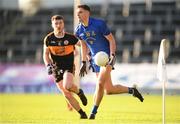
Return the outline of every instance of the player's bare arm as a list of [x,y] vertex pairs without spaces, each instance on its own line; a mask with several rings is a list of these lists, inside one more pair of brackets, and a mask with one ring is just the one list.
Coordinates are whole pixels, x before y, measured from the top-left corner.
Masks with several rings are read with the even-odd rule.
[[105,36],[108,41],[109,41],[110,47],[110,55],[115,54],[116,48],[116,43],[113,35],[112,34],[111,32],[110,34]]
[[87,74],[86,66],[86,62],[87,56],[86,57],[87,53],[87,47],[85,42],[81,40],[80,41],[81,45],[81,49],[82,57],[81,58],[82,64],[80,68],[80,73],[78,74],[82,77],[86,74]]
[[52,63],[50,56],[50,52],[48,47],[45,45],[43,47],[43,58],[45,65],[47,65],[51,63]]
[[110,52],[110,56],[109,65],[113,65],[111,66],[114,68],[113,66],[114,66],[116,59],[115,55],[116,47],[116,43],[113,35],[112,34],[111,32],[109,35],[105,36],[106,38],[109,42]]
[[85,42],[81,40],[80,39],[81,48],[82,58],[81,56],[82,61],[86,61],[87,57],[87,46]]

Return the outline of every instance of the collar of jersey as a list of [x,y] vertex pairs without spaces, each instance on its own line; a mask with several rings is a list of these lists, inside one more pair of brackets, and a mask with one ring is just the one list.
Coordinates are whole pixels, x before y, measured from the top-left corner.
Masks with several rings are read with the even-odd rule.
[[89,21],[88,26],[84,26],[81,22],[81,25],[85,28],[89,27],[92,23],[92,19],[93,18],[89,17]]

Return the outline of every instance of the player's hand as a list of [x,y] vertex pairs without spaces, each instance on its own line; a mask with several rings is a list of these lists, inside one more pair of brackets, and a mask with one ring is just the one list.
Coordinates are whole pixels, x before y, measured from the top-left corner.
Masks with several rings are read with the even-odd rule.
[[86,65],[86,61],[82,61],[82,64],[80,70],[79,76],[83,77],[86,73],[87,75]]
[[109,59],[108,65],[109,65],[113,66],[111,67],[114,68],[114,63],[115,65],[116,58],[115,54],[112,54]]
[[51,75],[53,72],[53,65],[52,64],[48,64],[46,68],[47,68],[48,75]]

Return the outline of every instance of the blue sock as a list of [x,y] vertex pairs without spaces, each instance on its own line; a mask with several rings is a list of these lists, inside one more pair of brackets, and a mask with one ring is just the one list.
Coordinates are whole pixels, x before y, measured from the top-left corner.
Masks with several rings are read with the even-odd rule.
[[94,105],[91,113],[94,114],[98,113],[97,112],[98,106]]
[[134,93],[133,92],[132,88],[128,87],[128,93],[130,94]]

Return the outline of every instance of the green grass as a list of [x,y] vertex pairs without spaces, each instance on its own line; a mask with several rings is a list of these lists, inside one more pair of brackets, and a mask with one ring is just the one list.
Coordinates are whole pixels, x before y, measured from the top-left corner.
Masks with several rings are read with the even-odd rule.
[[[73,111],[72,112],[68,111],[66,107],[66,103],[63,96],[55,94],[56,95],[44,94],[0,94],[0,124],[162,124],[162,99],[160,95],[148,95],[144,96],[146,100],[142,103],[137,100],[137,99],[132,97],[128,95],[122,95],[106,96],[104,97],[95,120],[80,120],[77,112]],[[180,124],[180,96],[166,96],[166,124]],[[84,107],[83,105],[83,109],[89,114],[92,106],[92,99],[93,101],[92,95],[88,95],[88,106]]]

